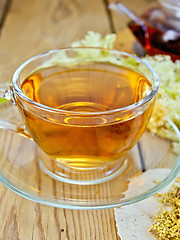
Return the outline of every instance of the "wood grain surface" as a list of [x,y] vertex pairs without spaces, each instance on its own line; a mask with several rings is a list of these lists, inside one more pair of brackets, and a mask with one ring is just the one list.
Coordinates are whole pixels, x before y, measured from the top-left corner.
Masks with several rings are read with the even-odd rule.
[[6,15],[8,12],[9,7],[10,5],[10,1],[6,0],[1,0],[0,3],[0,28],[2,29],[4,21],[6,17]]
[[[116,30],[122,40],[119,44],[122,50],[128,51],[132,51],[131,47],[133,39],[131,33],[127,30],[126,25],[127,18],[119,16],[113,12],[110,12],[107,7],[109,1],[97,0],[86,1],[78,0],[10,0],[0,0],[0,7],[1,34],[0,39],[0,82],[10,82],[14,71],[24,61],[36,54],[52,49],[69,46],[71,42],[84,36],[90,30],[99,32],[103,35]],[[7,240],[82,240],[116,240],[120,239],[117,235],[113,209],[103,210],[90,210],[86,211],[70,210],[60,209],[39,204],[23,198],[19,196],[0,184],[0,214],[1,218],[0,231],[0,240]],[[138,14],[142,11],[150,1],[146,0],[138,0]],[[136,10],[136,1],[130,0],[125,2]],[[10,142],[6,148],[12,148]]]

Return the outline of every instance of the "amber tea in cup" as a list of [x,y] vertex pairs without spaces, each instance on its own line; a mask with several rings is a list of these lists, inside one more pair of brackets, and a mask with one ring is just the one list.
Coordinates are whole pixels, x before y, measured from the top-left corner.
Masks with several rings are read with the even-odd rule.
[[135,145],[145,130],[151,115],[158,87],[158,80],[153,70],[138,58],[125,53],[114,50],[110,50],[91,48],[72,48],[60,50],[52,51],[33,58],[20,67],[15,73],[13,81],[13,92],[15,100],[23,118],[26,130],[32,138],[46,155],[43,155],[39,161],[40,165],[45,172],[53,178],[67,182],[81,184],[92,184],[109,180],[114,177],[122,171],[127,163],[126,153]]
[[[123,67],[112,66],[110,63],[94,63],[81,66],[82,65],[66,69],[56,68],[52,67],[48,69],[40,70],[26,78],[21,85],[22,92],[28,97],[34,101],[46,106],[65,111],[83,113],[98,113],[116,109],[126,107],[139,101],[149,93],[152,89],[150,82],[142,75],[136,72]],[[136,143],[146,126],[153,108],[150,108],[139,116],[132,118],[128,118],[122,122],[116,116],[113,122],[108,122],[104,114],[93,117],[73,116],[68,115],[62,119],[61,124],[57,124],[55,120],[49,121],[24,110],[23,114],[28,131],[43,151],[61,163],[67,164],[73,167],[87,167],[100,166],[106,162],[110,162],[118,159],[130,148]]]

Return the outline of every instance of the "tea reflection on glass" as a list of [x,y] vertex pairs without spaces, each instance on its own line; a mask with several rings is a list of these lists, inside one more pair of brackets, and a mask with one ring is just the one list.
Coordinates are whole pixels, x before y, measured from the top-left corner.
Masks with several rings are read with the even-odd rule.
[[40,164],[44,171],[52,177],[67,182],[81,184],[92,184],[109,180],[114,177],[122,171],[127,163],[126,154],[137,142],[145,130],[150,118],[152,112],[156,94],[158,89],[158,80],[153,70],[139,59],[128,54],[114,50],[97,49],[87,48],[68,49],[52,51],[35,57],[22,65],[15,73],[13,79],[13,88],[16,102],[24,121],[27,131],[40,148],[47,154],[40,160]]

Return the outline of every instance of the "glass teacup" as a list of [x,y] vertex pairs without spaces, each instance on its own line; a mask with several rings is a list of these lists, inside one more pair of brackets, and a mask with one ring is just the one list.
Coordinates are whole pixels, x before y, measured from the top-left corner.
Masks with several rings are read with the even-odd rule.
[[91,184],[100,183],[112,179],[126,169],[128,162],[126,154],[137,142],[145,130],[150,119],[159,85],[159,81],[153,69],[140,59],[132,55],[120,51],[95,48],[67,48],[69,49],[54,50],[37,56],[25,62],[18,68],[14,74],[12,84],[8,89],[2,85],[1,90],[1,96],[11,100],[16,104],[18,108],[24,123],[23,128],[10,122],[1,122],[1,128],[6,128],[33,139],[42,150],[42,155],[38,160],[41,167],[48,175],[58,180],[70,183],[79,184]]

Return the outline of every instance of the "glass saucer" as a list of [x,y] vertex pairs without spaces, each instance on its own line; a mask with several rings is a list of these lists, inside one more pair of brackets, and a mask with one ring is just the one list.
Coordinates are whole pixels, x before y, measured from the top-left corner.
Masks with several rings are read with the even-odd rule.
[[[163,139],[148,132],[145,132],[138,144],[128,153],[128,162],[127,166],[123,172],[112,180],[103,183],[91,185],[80,185],[65,183],[54,179],[45,174],[38,162],[42,155],[41,151],[33,141],[14,132],[2,129],[0,129],[0,181],[7,187],[16,193],[26,198],[36,202],[56,207],[72,209],[100,209],[121,206],[137,202],[146,198],[158,192],[174,179],[180,169],[180,157],[173,153],[172,145],[170,141]],[[167,175],[160,179],[156,178],[150,185],[147,181],[142,181],[142,178],[134,178],[151,169],[160,169],[169,170]],[[14,110],[17,108],[13,106],[1,111],[1,120],[10,114],[13,118]],[[129,194],[125,194],[128,188],[128,185],[131,179],[136,179],[135,186],[138,185],[138,191],[132,190]],[[177,136],[179,134],[176,129]],[[141,186],[140,191],[139,186]]]

